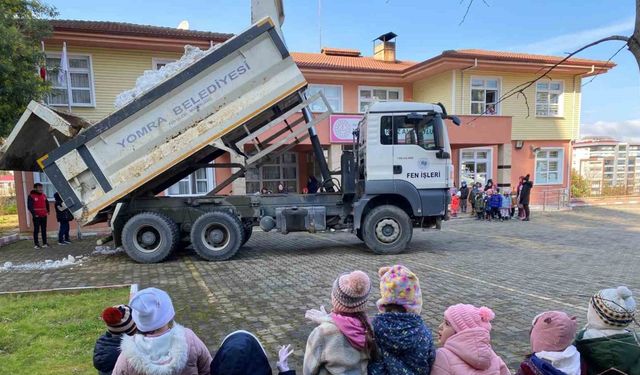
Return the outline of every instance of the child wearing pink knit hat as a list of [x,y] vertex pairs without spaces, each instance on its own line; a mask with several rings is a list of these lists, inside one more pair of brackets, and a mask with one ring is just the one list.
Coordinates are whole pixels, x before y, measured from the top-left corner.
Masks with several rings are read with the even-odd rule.
[[438,334],[440,343],[442,347],[437,350],[435,363],[431,372],[432,375],[465,374],[507,375],[511,373],[501,358],[493,351],[490,341],[491,322],[495,316],[492,310],[486,307],[477,307],[467,304],[458,304],[450,307],[444,312],[444,321],[440,324]]
[[328,316],[325,311],[311,310],[307,311],[306,317],[319,324],[311,333],[308,338],[304,357],[303,374],[307,375],[324,374],[366,374],[369,359],[374,358],[377,352],[372,328],[365,312],[371,288],[371,283],[367,274],[358,270],[342,274],[334,281],[331,295],[332,307],[332,313]]
[[569,375],[580,375],[582,373],[580,354],[573,344],[577,329],[576,317],[571,317],[562,311],[547,311],[536,316],[533,321],[530,336],[531,347],[533,353],[522,362],[518,370],[517,375],[554,375],[558,374]]

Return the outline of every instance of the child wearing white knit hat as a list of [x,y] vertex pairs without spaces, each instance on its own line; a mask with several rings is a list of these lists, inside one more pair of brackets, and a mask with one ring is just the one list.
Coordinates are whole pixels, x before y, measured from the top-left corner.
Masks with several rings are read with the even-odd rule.
[[587,324],[583,330],[578,333],[575,344],[587,369],[587,374],[600,374],[610,370],[617,370],[610,373],[618,372],[628,374],[640,374],[640,337],[630,326],[635,321],[636,303],[630,290],[624,286],[601,290],[591,297],[588,308],[587,317]]

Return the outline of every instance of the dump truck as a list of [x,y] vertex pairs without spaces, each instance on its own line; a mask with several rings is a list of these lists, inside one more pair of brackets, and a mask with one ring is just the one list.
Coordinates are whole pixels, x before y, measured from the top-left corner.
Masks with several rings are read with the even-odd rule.
[[[378,102],[371,105],[354,131],[353,147],[342,153],[340,171],[330,172],[315,127],[332,113],[329,104],[321,94],[306,97],[307,82],[291,57],[273,21],[266,16],[251,27],[208,52],[201,58],[95,124],[36,102],[30,104],[0,152],[0,167],[19,170],[43,170],[78,222],[84,224],[108,222],[112,232],[110,238],[137,262],[150,263],[162,261],[179,247],[190,244],[198,255],[207,260],[229,260],[250,238],[254,226],[284,234],[289,232],[343,230],[351,231],[377,254],[394,254],[403,250],[411,240],[414,228],[439,228],[448,217],[449,191],[452,184],[451,152],[445,122],[448,118],[459,125],[459,119],[448,115],[443,105],[408,102]],[[220,190],[244,174],[248,167],[258,165],[268,157],[276,157],[309,137],[322,172],[321,193],[306,194],[219,195]],[[205,196],[181,197],[157,196],[164,190],[199,168],[233,168],[233,174]],[[227,152],[242,159],[245,163],[215,163],[215,159]],[[316,101],[322,101],[327,111],[314,114],[309,107]]]

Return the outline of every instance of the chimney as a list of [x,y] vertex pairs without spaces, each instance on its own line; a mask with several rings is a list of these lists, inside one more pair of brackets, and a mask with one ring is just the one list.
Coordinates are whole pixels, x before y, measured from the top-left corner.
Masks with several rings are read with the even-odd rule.
[[374,40],[374,59],[383,61],[388,62],[396,62],[396,44],[395,39],[398,35],[392,32],[387,33],[382,35],[375,39]]

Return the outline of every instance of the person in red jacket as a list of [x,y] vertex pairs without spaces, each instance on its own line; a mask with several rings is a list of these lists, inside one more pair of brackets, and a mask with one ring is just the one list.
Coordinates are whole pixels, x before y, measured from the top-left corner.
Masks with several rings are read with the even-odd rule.
[[34,247],[37,249],[41,248],[38,238],[38,232],[41,232],[42,241],[43,243],[42,247],[47,248],[48,246],[46,234],[47,226],[47,217],[50,210],[48,199],[43,192],[43,185],[40,183],[35,183],[34,188],[30,193],[27,204],[29,212],[31,213],[33,220],[34,236]]

